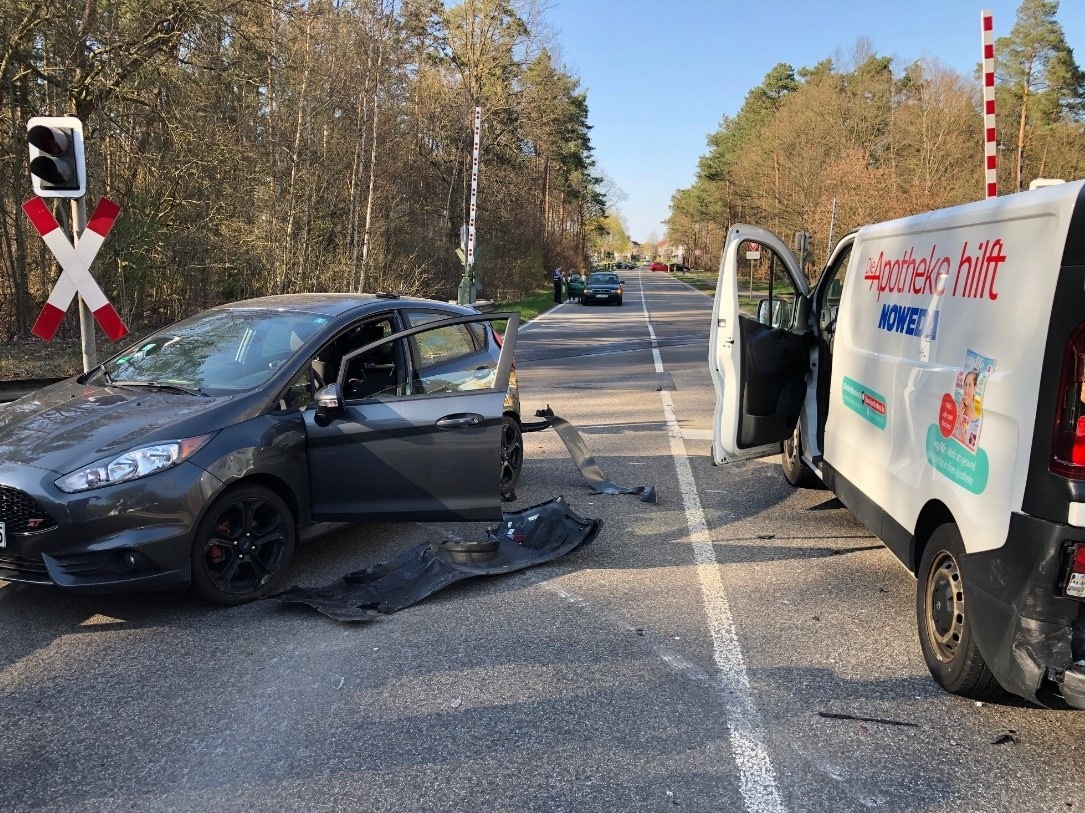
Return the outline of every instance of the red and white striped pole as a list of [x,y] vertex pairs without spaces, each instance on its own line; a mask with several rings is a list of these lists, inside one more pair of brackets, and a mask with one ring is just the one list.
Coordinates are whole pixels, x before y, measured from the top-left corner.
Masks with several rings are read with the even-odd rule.
[[476,236],[476,221],[478,180],[480,149],[481,119],[481,106],[476,106],[474,114],[472,166],[468,237],[466,260],[469,278],[471,285],[470,302],[474,304],[476,291],[474,271],[474,259]]
[[995,82],[993,24],[993,16],[991,11],[985,9],[981,12],[983,57],[983,92],[985,143],[985,172],[986,198],[996,197],[998,193],[997,178],[997,138],[995,108]]

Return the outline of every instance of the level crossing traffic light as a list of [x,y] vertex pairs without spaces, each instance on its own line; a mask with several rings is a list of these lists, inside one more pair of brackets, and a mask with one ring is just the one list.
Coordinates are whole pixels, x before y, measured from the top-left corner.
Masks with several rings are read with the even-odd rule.
[[40,197],[80,198],[86,194],[86,175],[82,123],[78,118],[72,116],[50,117],[32,117],[27,124],[27,138],[30,155],[30,171],[34,193]]

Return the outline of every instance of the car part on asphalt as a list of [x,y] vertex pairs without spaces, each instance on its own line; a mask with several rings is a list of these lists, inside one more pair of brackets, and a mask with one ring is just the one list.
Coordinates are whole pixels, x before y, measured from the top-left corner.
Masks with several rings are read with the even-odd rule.
[[656,503],[656,488],[651,485],[631,487],[619,486],[607,478],[599,466],[579,431],[571,423],[556,415],[548,405],[545,409],[535,411],[537,416],[543,418],[543,421],[524,423],[521,428],[523,432],[541,431],[552,427],[559,435],[585,480],[593,490],[592,494],[636,494],[642,502]]
[[446,541],[418,546],[396,558],[346,575],[336,582],[321,588],[294,588],[269,598],[285,604],[305,604],[338,621],[370,621],[413,605],[456,582],[473,577],[505,574],[557,559],[592,541],[602,525],[602,520],[585,518],[573,511],[563,496],[523,510],[504,514],[501,524],[487,531],[487,539],[480,542]]

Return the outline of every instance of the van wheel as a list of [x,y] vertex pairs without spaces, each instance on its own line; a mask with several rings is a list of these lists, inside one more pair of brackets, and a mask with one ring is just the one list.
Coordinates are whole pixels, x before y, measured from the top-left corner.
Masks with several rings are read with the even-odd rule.
[[256,485],[241,485],[228,490],[213,503],[198,527],[192,547],[192,584],[204,598],[221,605],[237,605],[267,596],[280,584],[293,556],[297,535],[293,516],[284,501],[270,489]]
[[790,437],[783,442],[781,463],[784,476],[788,483],[797,488],[813,488],[819,486],[821,482],[807,465],[802,462],[801,455],[802,449],[801,436],[799,423],[796,423],[795,429]]
[[917,618],[920,643],[929,671],[938,683],[949,692],[976,699],[996,699],[1004,694],[975,644],[966,606],[967,598],[966,584],[961,572],[960,563],[964,550],[962,538],[956,524],[943,524],[935,530],[925,548],[917,575]]

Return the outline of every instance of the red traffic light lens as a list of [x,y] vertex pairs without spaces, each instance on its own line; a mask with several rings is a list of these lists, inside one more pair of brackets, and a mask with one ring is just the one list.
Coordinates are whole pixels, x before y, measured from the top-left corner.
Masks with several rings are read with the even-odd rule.
[[68,135],[61,130],[41,125],[29,128],[28,133],[28,140],[30,144],[49,155],[57,157],[63,154],[67,147],[68,141]]

